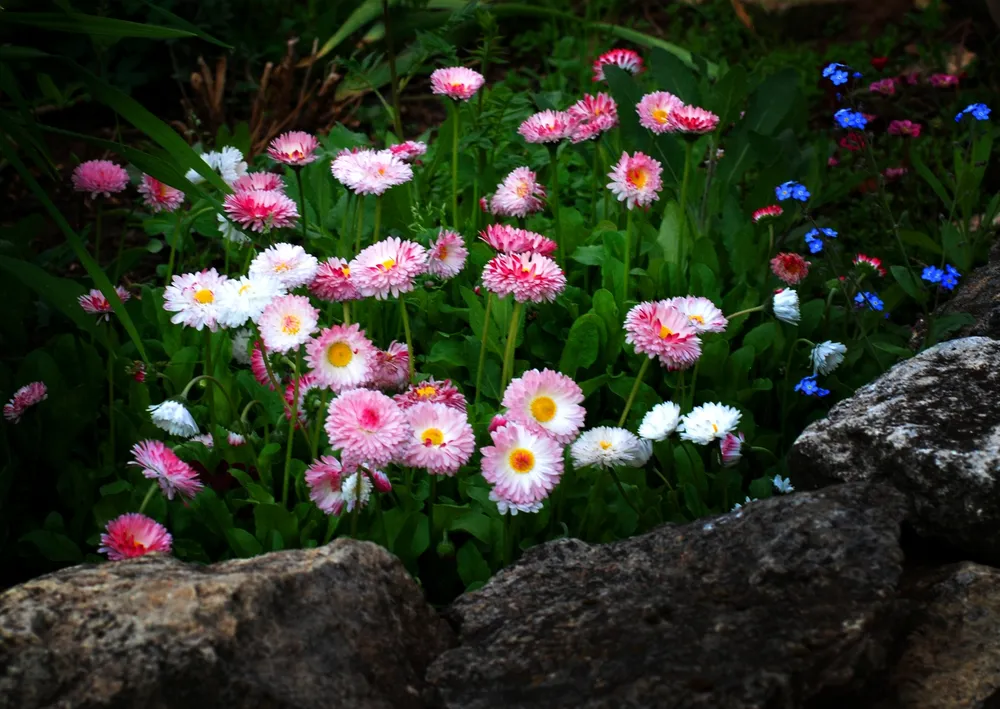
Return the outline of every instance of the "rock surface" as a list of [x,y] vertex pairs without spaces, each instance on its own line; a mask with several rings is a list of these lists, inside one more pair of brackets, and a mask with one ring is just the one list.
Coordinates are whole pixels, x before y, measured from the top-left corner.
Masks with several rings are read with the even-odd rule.
[[482,590],[461,597],[448,612],[460,632],[461,646],[443,653],[427,674],[447,709],[639,707],[729,709],[801,707],[816,696],[855,692],[882,664],[894,621],[893,600],[903,555],[898,544],[899,526],[905,507],[903,497],[889,487],[858,484],[756,502],[738,513],[684,526],[665,526],[638,538],[595,547],[576,540],[555,541],[528,551],[519,563],[495,576]]
[[[967,313],[975,317],[975,322],[957,331],[955,337],[982,336],[1000,339],[1000,240],[991,250],[989,263],[976,269],[962,279],[953,297],[938,309],[938,314]],[[1000,9],[1000,1],[996,4]]]
[[892,673],[890,684],[895,701],[890,706],[902,709],[952,709],[958,707],[982,707],[989,698],[1000,699],[1000,570],[967,562],[943,567],[920,583],[911,598],[919,607],[913,620],[914,627],[905,640],[905,649]]
[[910,522],[920,536],[943,539],[968,554],[994,562],[1000,560],[1000,408],[1000,342],[985,338],[967,338],[943,343],[893,367],[889,372],[832,408],[827,418],[810,424],[794,444],[788,460],[792,478],[800,488],[819,487],[840,482],[871,481],[889,482],[907,495],[910,506]]
[[341,540],[317,549],[284,552],[203,567],[159,555],[96,566],[79,566],[30,581],[0,595],[0,708],[9,709],[100,707],[172,708],[289,709],[324,707],[391,708],[424,706],[421,696],[426,666],[454,640],[445,622],[424,602],[421,592],[397,559],[375,544]]

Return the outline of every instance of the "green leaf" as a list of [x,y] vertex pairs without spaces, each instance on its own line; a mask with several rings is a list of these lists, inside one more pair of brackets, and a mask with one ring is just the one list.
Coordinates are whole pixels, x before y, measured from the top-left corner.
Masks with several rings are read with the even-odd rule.
[[941,225],[941,231],[944,253],[948,260],[963,273],[972,266],[974,256],[971,242],[955,225],[944,221]]
[[913,356],[913,352],[907,348],[883,341],[873,341],[872,344],[875,348],[904,358],[908,358]]
[[910,158],[913,165],[916,170],[932,189],[947,208],[951,207],[952,201],[950,196],[941,182],[924,162],[920,156],[920,151],[910,151]]
[[902,265],[893,265],[889,268],[893,276],[902,289],[911,297],[918,302],[924,302],[927,294],[922,288],[920,283],[906,267]]
[[673,54],[660,47],[655,47],[650,53],[650,70],[654,79],[657,89],[667,91],[677,96],[686,103],[698,105],[700,101],[700,94],[697,81],[690,68],[690,60],[686,63]]
[[586,368],[592,365],[597,359],[600,348],[602,332],[606,326],[600,317],[591,313],[587,313],[578,318],[571,327],[558,366],[559,371],[571,377],[576,377],[578,368]]
[[743,103],[749,87],[749,79],[746,70],[743,66],[738,65],[729,69],[723,77],[716,84],[708,107],[719,116],[719,126],[725,127],[734,122]]
[[942,340],[948,335],[963,327],[976,324],[976,318],[970,314],[966,313],[953,313],[941,317],[934,320],[931,331],[931,342],[937,342]]
[[604,261],[606,257],[605,247],[602,245],[593,245],[589,246],[578,246],[570,257],[575,261],[581,264],[589,266],[600,266]]
[[86,34],[93,36],[122,38],[171,39],[197,36],[190,31],[79,13],[61,13],[47,12],[43,13],[3,12],[3,20],[8,23],[35,27],[46,30]]
[[467,586],[477,582],[485,582],[491,577],[491,571],[489,566],[473,540],[469,540],[459,548],[456,556],[457,570],[460,578]]
[[900,239],[904,242],[922,249],[932,254],[939,255],[942,253],[941,247],[925,233],[909,230],[900,230]]
[[256,529],[256,538],[262,542],[268,539],[272,532],[276,532],[285,542],[297,540],[298,532],[298,519],[294,513],[277,504],[259,504],[254,506],[254,517]]
[[263,552],[263,548],[256,538],[246,530],[239,528],[228,528],[225,533],[226,538],[232,550],[241,558],[248,558],[259,555]]
[[63,534],[47,530],[40,529],[28,532],[20,537],[20,541],[34,544],[46,559],[57,562],[72,562],[77,563],[83,561],[83,555],[78,545],[71,539]]
[[777,327],[774,321],[769,321],[757,326],[747,333],[743,340],[743,344],[752,346],[756,352],[760,353],[772,346],[777,335]]
[[132,485],[126,480],[119,480],[112,483],[101,486],[99,490],[102,497],[114,495],[122,492],[129,491],[133,489]]
[[202,30],[196,25],[188,21],[161,7],[156,3],[151,0],[143,0],[144,4],[148,7],[153,14],[158,15],[170,24],[189,32],[205,41],[227,49],[232,49],[233,47],[215,38]]

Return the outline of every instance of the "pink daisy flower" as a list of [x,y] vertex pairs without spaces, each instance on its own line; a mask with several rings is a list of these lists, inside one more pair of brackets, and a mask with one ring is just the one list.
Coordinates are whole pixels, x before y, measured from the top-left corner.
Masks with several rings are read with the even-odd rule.
[[644,95],[636,106],[636,110],[639,116],[640,125],[658,134],[676,130],[670,120],[671,115],[685,105],[682,100],[673,94],[663,91],[657,91]]
[[639,74],[643,69],[643,61],[640,55],[633,50],[625,49],[613,49],[599,56],[593,63],[593,82],[605,80],[604,67],[610,64],[620,67],[620,68],[633,74]]
[[959,77],[951,74],[938,73],[928,77],[928,82],[933,86],[937,88],[942,88],[959,85]]
[[692,296],[670,298],[664,302],[668,305],[676,308],[687,317],[690,325],[699,333],[719,333],[724,331],[728,325],[728,321],[720,309],[716,307],[712,301],[704,297]]
[[522,253],[520,254],[500,254],[488,262],[483,272],[483,282],[487,289],[502,297],[512,293],[518,302],[530,302],[554,301],[557,295],[565,289],[566,279],[562,269],[550,258],[536,254]]
[[129,180],[128,175],[124,168],[108,160],[91,160],[78,165],[73,171],[71,179],[74,190],[81,192],[90,192],[92,198],[102,195],[109,198],[111,194],[122,192],[126,187]]
[[404,142],[390,146],[389,150],[393,155],[406,162],[411,162],[415,160],[426,153],[427,147],[426,143],[419,141],[406,141]]
[[258,232],[268,231],[275,229],[294,227],[299,216],[296,203],[281,192],[276,190],[268,191],[242,191],[226,196],[223,207],[231,219],[246,228]]
[[156,552],[171,553],[172,538],[167,529],[149,517],[138,513],[126,513],[108,522],[105,533],[101,534],[99,552],[106,553],[110,561],[120,561]]
[[766,218],[775,218],[780,217],[783,213],[783,208],[779,205],[771,205],[753,211],[752,220],[755,224]]
[[507,425],[509,423],[508,419],[501,414],[496,414],[492,418],[488,427],[488,433],[492,433],[496,430],[502,427]]
[[380,195],[393,186],[407,182],[413,178],[412,168],[406,163],[388,150],[383,151],[361,150],[355,153],[340,154],[330,167],[335,178],[358,195],[372,194]]
[[882,171],[882,175],[888,180],[896,180],[909,173],[908,167],[903,166],[897,167],[889,167]]
[[567,110],[572,126],[570,138],[573,143],[578,143],[595,137],[601,133],[611,129],[619,123],[616,102],[607,94],[602,92],[595,95],[586,95]]
[[504,178],[503,182],[497,185],[497,189],[492,199],[491,206],[492,213],[504,217],[525,217],[532,213],[540,211],[544,208],[544,202],[546,195],[545,188],[537,181],[536,174],[527,167],[520,167],[515,169]]
[[343,510],[344,502],[341,495],[341,488],[343,468],[340,462],[335,457],[324,455],[314,461],[307,469],[305,473],[305,480],[310,492],[310,498],[322,512],[328,515],[338,516]]
[[342,451],[341,455],[344,462],[367,463],[377,466],[387,465],[411,434],[404,413],[391,398],[380,392],[363,389],[354,389],[342,393],[330,403],[325,426],[331,448]]
[[280,175],[268,172],[256,172],[249,173],[237,179],[232,185],[234,192],[249,191],[253,192],[268,191],[276,191],[284,194],[285,186],[283,181]]
[[[307,395],[311,390],[322,388],[322,384],[314,372],[309,372],[297,377],[298,392],[297,417],[300,423],[307,421],[307,415],[305,409]],[[284,397],[286,406],[284,411],[286,420],[290,421],[292,417],[292,410],[295,405],[295,393],[296,379],[293,375],[285,388]]]
[[480,232],[480,238],[496,251],[503,253],[534,253],[545,256],[549,256],[557,250],[556,242],[537,233],[504,224],[492,224],[487,226],[485,230]]
[[199,480],[196,471],[188,464],[177,457],[175,453],[162,442],[154,440],[145,440],[132,446],[132,453],[135,459],[127,464],[140,467],[145,478],[157,481],[167,499],[172,500],[176,494],[191,498],[205,487]]
[[422,402],[409,408],[406,412],[410,433],[402,458],[405,465],[427,469],[429,473],[441,475],[454,475],[471,457],[475,447],[475,437],[465,413],[442,404]]
[[164,310],[175,313],[171,319],[172,323],[194,328],[199,331],[206,327],[213,332],[217,330],[220,311],[218,300],[222,287],[228,279],[213,268],[197,273],[178,274],[173,276],[171,284],[163,291]]
[[302,166],[315,161],[318,157],[315,153],[319,145],[317,138],[307,132],[297,131],[292,131],[280,135],[272,140],[268,148],[268,155],[277,162],[293,166]]
[[427,271],[428,257],[426,249],[415,242],[402,240],[397,237],[390,237],[369,246],[360,252],[350,264],[351,279],[363,297],[374,297],[380,300],[388,298],[390,294],[395,297],[413,290],[415,278]]
[[869,270],[873,275],[876,273],[881,277],[886,276],[886,271],[882,264],[881,260],[875,257],[869,257],[864,254],[859,253],[852,262],[860,268]]
[[306,361],[319,383],[335,392],[356,388],[367,384],[371,378],[375,357],[375,349],[357,323],[349,326],[337,325],[321,330],[319,336],[308,343]]
[[633,156],[623,153],[618,163],[608,175],[612,181],[606,185],[620,202],[624,200],[628,209],[632,209],[637,205],[645,207],[658,199],[658,193],[662,188],[661,172],[662,168],[659,162],[640,152],[636,152]]
[[[108,322],[113,309],[109,301],[99,289],[92,289],[89,293],[79,296],[78,301],[81,307],[86,313],[98,316],[98,320],[103,319]],[[115,286],[115,290],[119,298],[123,303],[129,299],[131,295],[123,286]]]
[[268,350],[283,353],[296,349],[307,342],[317,326],[319,313],[310,303],[307,296],[284,295],[276,298],[264,309],[258,323],[264,344]]
[[48,398],[46,385],[40,381],[36,381],[23,386],[16,391],[8,403],[3,406],[3,413],[5,418],[9,423],[17,424],[27,409]]
[[270,276],[276,279],[284,288],[292,289],[312,282],[318,270],[318,262],[316,258],[305,251],[302,246],[279,242],[269,247],[257,255],[250,264],[249,273],[250,277],[265,276]]
[[659,356],[662,365],[670,369],[681,369],[694,364],[701,352],[700,341],[694,328],[685,314],[665,301],[647,301],[634,306],[626,316],[624,327],[626,331],[626,342],[633,345],[637,353],[645,354],[650,357]]
[[428,253],[427,272],[442,279],[450,279],[457,275],[464,267],[468,253],[461,235],[456,232],[448,230],[442,230],[437,239],[432,243]]
[[407,383],[409,379],[409,353],[406,344],[393,341],[385,351],[377,350],[373,375],[371,384],[376,387],[384,389],[398,389]]
[[557,142],[568,136],[572,129],[572,121],[567,113],[549,110],[545,110],[531,116],[522,123],[518,129],[518,133],[529,143],[544,143]]
[[725,468],[733,467],[739,463],[742,455],[741,451],[745,438],[743,432],[737,432],[736,434],[728,433],[720,440],[720,448],[722,464]]
[[314,278],[309,287],[310,292],[319,299],[330,302],[340,302],[358,300],[362,297],[353,282],[349,264],[346,260],[335,257],[332,257],[319,265]]
[[559,443],[568,444],[575,438],[583,424],[586,411],[581,405],[584,399],[581,388],[571,377],[549,369],[541,370],[533,369],[512,380],[504,394],[501,405],[507,409],[506,418],[525,427],[528,431],[549,436]]
[[796,285],[803,280],[808,274],[810,264],[801,255],[794,253],[778,253],[770,262],[771,269],[775,276],[777,277],[788,285]]
[[393,398],[402,409],[406,410],[420,403],[433,403],[442,404],[463,412],[466,411],[467,403],[465,398],[449,380],[438,382],[432,377],[424,381],[411,385],[406,392],[395,395]]
[[261,342],[257,340],[254,344],[251,354],[251,370],[256,381],[262,386],[274,391],[275,389],[268,374],[267,367],[264,359],[265,355],[263,351]]
[[485,78],[480,73],[465,67],[450,67],[435,70],[430,76],[432,94],[443,95],[456,100],[468,101],[485,83]]
[[563,448],[555,440],[544,434],[534,433],[515,423],[510,423],[491,432],[492,445],[482,448],[482,476],[493,485],[497,499],[518,505],[529,505],[543,501],[559,481],[563,471]]
[[888,127],[888,133],[892,135],[910,136],[915,138],[920,136],[922,129],[922,125],[908,120],[892,120]]
[[144,204],[155,214],[161,211],[173,212],[184,202],[185,196],[183,192],[164,183],[149,175],[143,174],[137,191],[142,195]]
[[896,79],[892,78],[887,78],[871,83],[868,90],[873,93],[877,93],[885,95],[894,95],[896,90]]
[[712,132],[718,126],[719,116],[700,107],[688,105],[683,105],[671,112],[669,118],[670,126],[674,132],[689,134],[704,134]]

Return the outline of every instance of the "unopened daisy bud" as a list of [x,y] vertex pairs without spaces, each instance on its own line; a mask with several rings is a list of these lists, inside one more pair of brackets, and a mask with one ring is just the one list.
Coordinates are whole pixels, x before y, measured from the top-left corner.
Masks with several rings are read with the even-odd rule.
[[755,224],[765,219],[771,219],[779,217],[783,214],[783,208],[779,205],[769,205],[753,211],[752,220]]
[[833,372],[843,361],[848,348],[843,344],[827,340],[815,346],[812,351],[810,357],[813,363],[815,373],[827,375]]
[[720,450],[723,467],[733,467],[738,464],[742,456],[742,446],[745,440],[743,432],[735,433],[728,433],[720,442]]
[[189,410],[179,401],[171,399],[158,404],[149,406],[147,409],[154,424],[172,435],[188,438],[199,433],[198,427]]
[[799,299],[796,291],[792,289],[778,289],[773,296],[773,310],[776,318],[789,324],[797,325],[800,318],[799,303]]

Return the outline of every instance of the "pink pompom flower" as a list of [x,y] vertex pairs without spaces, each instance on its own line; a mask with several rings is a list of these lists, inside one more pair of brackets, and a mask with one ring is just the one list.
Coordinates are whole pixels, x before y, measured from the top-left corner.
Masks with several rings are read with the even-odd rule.
[[[98,316],[98,320],[109,321],[113,309],[110,303],[103,293],[97,289],[92,289],[86,294],[79,296],[78,299],[80,306],[86,313]],[[115,290],[119,298],[123,303],[131,298],[131,294],[123,286],[115,286]]]
[[729,322],[721,310],[715,306],[713,302],[707,298],[697,296],[674,297],[665,301],[667,305],[674,307],[687,317],[690,325],[699,333],[722,333],[726,328]]
[[430,76],[432,93],[439,95],[444,95],[456,100],[468,101],[485,83],[484,75],[465,67],[450,67],[435,70]]
[[226,196],[223,207],[231,219],[246,228],[258,232],[268,231],[275,229],[294,227],[299,216],[296,203],[280,191],[242,191]]
[[137,191],[142,195],[144,204],[154,213],[163,212],[173,212],[184,202],[185,196],[183,192],[168,185],[147,174],[143,174]]
[[612,49],[598,57],[593,63],[593,82],[605,80],[604,67],[609,64],[617,66],[626,71],[634,75],[643,71],[643,61],[640,55],[633,50],[625,49]]
[[892,120],[888,127],[888,133],[892,135],[908,136],[915,138],[921,136],[922,125],[908,120]]
[[794,253],[779,253],[770,262],[771,269],[775,276],[777,277],[788,285],[796,285],[800,282],[805,279],[808,274],[810,264],[801,255]]
[[319,299],[329,302],[341,302],[358,300],[362,297],[353,282],[349,263],[345,260],[336,257],[332,257],[319,265],[314,278],[309,287],[310,292]]
[[16,391],[11,399],[3,407],[4,418],[10,423],[17,424],[27,409],[48,398],[47,388],[43,381],[36,381],[23,386]]
[[491,437],[493,445],[482,448],[482,473],[484,478],[494,486],[494,492],[499,500],[518,505],[529,505],[542,502],[560,480],[563,470],[563,448],[552,438],[544,434],[533,433],[520,425],[512,422],[493,431]]
[[756,210],[753,212],[752,221],[756,224],[765,219],[770,219],[780,217],[784,211],[780,205],[771,205]]
[[536,174],[527,167],[518,167],[509,173],[497,187],[491,203],[491,210],[494,215],[505,217],[525,217],[544,208],[546,193],[545,188],[537,180]]
[[264,310],[258,323],[263,341],[268,350],[283,353],[293,350],[306,343],[318,324],[319,311],[311,305],[307,296],[285,295],[275,298]]
[[303,131],[292,131],[280,135],[272,140],[268,148],[268,155],[277,162],[293,166],[302,166],[315,161],[319,157],[315,154],[319,144],[315,136]]
[[173,276],[171,284],[163,291],[164,310],[175,313],[171,319],[172,323],[194,328],[199,331],[206,327],[213,332],[217,330],[219,318],[221,313],[218,300],[222,288],[228,279],[212,268],[198,273],[177,274]]
[[306,347],[306,362],[321,384],[338,393],[345,390],[363,386],[371,379],[375,356],[375,349],[357,323],[349,326],[337,325],[322,330],[317,338],[310,340]]
[[684,106],[683,101],[673,94],[663,91],[656,91],[643,96],[636,108],[639,118],[640,125],[658,134],[676,130],[670,119],[674,112]]
[[606,185],[619,202],[624,201],[630,210],[637,206],[646,207],[658,198],[658,193],[662,188],[662,168],[659,162],[640,152],[631,156],[623,152],[619,161],[608,176],[612,181]]
[[466,399],[448,379],[440,383],[432,377],[421,382],[411,385],[407,391],[396,395],[393,398],[402,409],[406,410],[420,403],[438,403],[465,412],[467,407]]
[[374,297],[379,300],[388,298],[390,294],[395,297],[413,290],[415,278],[427,271],[428,257],[426,249],[416,242],[402,240],[397,237],[390,237],[369,246],[360,252],[350,264],[351,277],[360,294],[365,297]]
[[491,420],[488,426],[488,433],[492,433],[496,430],[502,427],[507,425],[509,422],[507,418],[501,414],[495,414]]
[[586,95],[567,110],[571,125],[570,139],[575,144],[595,137],[617,125],[619,121],[616,102],[607,94],[602,92],[595,95]]
[[363,389],[355,389],[341,393],[329,406],[325,426],[331,448],[341,451],[342,462],[367,463],[377,466],[385,465],[391,461],[404,442],[408,439],[410,431],[404,413],[391,398],[380,392]]
[[507,409],[506,418],[525,427],[528,431],[549,436],[559,443],[568,444],[574,439],[583,425],[586,412],[581,405],[584,398],[581,388],[572,378],[558,372],[547,369],[542,370],[532,369],[511,381],[503,396],[502,405]]
[[406,411],[410,432],[403,454],[403,461],[407,466],[425,468],[429,473],[441,475],[454,475],[471,457],[475,447],[474,432],[464,412],[438,403],[422,402],[413,406]]
[[671,112],[669,118],[669,122],[673,131],[679,133],[697,135],[709,133],[715,130],[720,120],[716,114],[697,106],[683,105]]
[[383,389],[398,389],[409,381],[409,352],[406,344],[394,341],[384,350],[377,350],[373,375],[371,385]]
[[489,261],[483,271],[483,282],[487,289],[501,297],[512,294],[518,302],[531,302],[554,301],[557,295],[565,289],[566,279],[562,269],[550,258],[536,254],[522,253],[520,254],[500,254]]
[[91,160],[78,165],[73,171],[71,180],[74,190],[81,192],[90,192],[93,199],[101,195],[109,197],[114,193],[122,192],[127,186],[129,179],[125,169],[113,162],[106,160]]
[[492,224],[487,226],[485,230],[480,232],[480,238],[492,248],[498,252],[512,254],[533,253],[548,257],[558,249],[555,241],[534,232],[504,224]]
[[567,113],[553,110],[545,110],[531,116],[520,124],[517,132],[529,143],[546,143],[557,142],[570,135],[572,128],[572,121]]
[[928,82],[933,86],[937,88],[944,88],[958,85],[959,81],[959,77],[951,74],[938,73],[928,77]]
[[317,273],[318,263],[316,258],[305,251],[302,246],[279,242],[259,253],[252,261],[249,270],[250,277],[270,276],[276,279],[284,288],[291,289],[311,283]]
[[442,230],[437,239],[432,243],[428,253],[427,272],[444,280],[452,278],[460,273],[464,266],[469,253],[460,234],[449,230]]
[[894,78],[887,78],[871,83],[868,90],[872,93],[877,93],[890,96],[895,94],[897,80]]
[[634,306],[627,315],[624,326],[627,343],[634,345],[636,352],[660,358],[661,365],[669,369],[683,369],[693,365],[701,355],[701,344],[696,331],[685,314],[665,301],[647,301]]
[[253,172],[242,176],[232,183],[232,187],[235,192],[248,191],[254,192],[267,191],[276,191],[284,194],[285,186],[282,177],[276,173],[264,172]]
[[339,154],[332,164],[331,171],[335,178],[358,195],[372,194],[380,195],[393,186],[407,182],[413,178],[412,167],[388,150],[382,151],[360,150],[356,152]]
[[309,490],[310,498],[322,512],[328,515],[339,516],[343,509],[344,503],[341,493],[341,489],[343,468],[339,460],[332,456],[324,455],[314,461],[307,469],[305,473],[305,480]]
[[126,513],[108,522],[105,533],[101,534],[99,552],[107,554],[110,561],[120,561],[137,557],[156,552],[171,553],[172,538],[167,529],[151,518],[139,513]]
[[251,371],[256,381],[262,386],[274,391],[275,388],[268,373],[262,342],[256,340],[251,352]]
[[426,143],[419,141],[406,141],[404,142],[390,146],[389,150],[393,155],[406,162],[411,162],[415,160],[426,153],[427,147]]
[[131,447],[134,460],[127,463],[141,468],[143,476],[157,482],[168,500],[172,500],[176,494],[189,498],[193,497],[205,487],[199,479],[196,472],[190,465],[178,458],[176,454],[161,441],[153,440],[144,440]]

